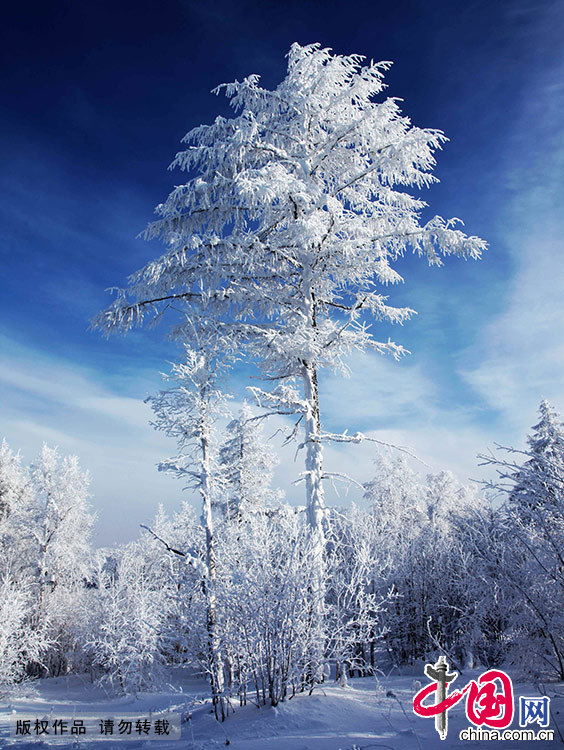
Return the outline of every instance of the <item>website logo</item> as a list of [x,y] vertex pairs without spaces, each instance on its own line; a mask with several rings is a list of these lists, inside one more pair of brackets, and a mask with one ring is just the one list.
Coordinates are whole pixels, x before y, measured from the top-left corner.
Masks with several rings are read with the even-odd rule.
[[[413,700],[413,709],[416,715],[425,718],[435,717],[435,727],[441,739],[446,739],[448,728],[448,711],[464,698],[466,698],[466,716],[471,723],[478,727],[484,726],[492,729],[503,730],[511,724],[514,714],[514,696],[511,678],[502,670],[493,669],[485,672],[477,680],[471,680],[464,687],[449,694],[449,686],[458,676],[457,672],[449,673],[445,656],[441,656],[434,665],[429,664],[425,665],[425,675],[431,680],[430,684],[418,691]],[[522,708],[526,715],[536,716],[541,709],[532,704],[528,709]],[[434,694],[434,703],[423,702]],[[526,699],[532,701],[537,699]]]

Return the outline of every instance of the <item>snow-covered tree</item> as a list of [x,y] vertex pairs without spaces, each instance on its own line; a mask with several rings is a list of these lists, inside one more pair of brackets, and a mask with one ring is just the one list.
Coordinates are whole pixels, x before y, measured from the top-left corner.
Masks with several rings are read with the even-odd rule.
[[31,478],[33,486],[35,516],[32,530],[38,545],[40,596],[40,609],[44,604],[46,590],[54,591],[61,581],[70,584],[82,581],[88,571],[90,535],[93,518],[87,501],[89,480],[88,473],[81,470],[76,456],[61,457],[57,450],[44,445],[38,459],[31,467]]
[[449,616],[445,621],[443,629],[458,630],[459,634],[451,661],[471,668],[479,664],[492,668],[499,667],[507,660],[512,644],[515,615],[514,590],[508,580],[508,572],[513,570],[514,545],[508,530],[505,507],[493,504],[486,496],[476,494],[474,502],[459,510],[452,519],[454,536],[452,552],[447,573],[448,592],[454,589],[457,593]]
[[[477,259],[486,243],[454,228],[454,221],[436,217],[424,223],[420,218],[426,202],[406,191],[433,183],[434,153],[445,139],[441,131],[416,128],[400,112],[397,99],[381,99],[388,62],[364,65],[359,55],[338,56],[316,44],[303,47],[294,43],[288,54],[288,74],[274,91],[261,87],[256,74],[222,87],[238,114],[230,120],[219,116],[212,125],[196,127],[184,138],[190,147],[177,155],[173,165],[188,172],[188,178],[157,209],[161,218],[149,226],[145,236],[164,240],[168,250],[131,277],[128,289],[120,291],[113,305],[94,321],[104,331],[126,330],[142,322],[148,312],[159,314],[167,307],[203,311],[234,332],[259,363],[265,377],[276,385],[272,390],[254,389],[259,402],[277,413],[296,414],[303,427],[307,511],[316,551],[312,563],[318,571],[314,596],[320,613],[323,605],[324,505],[322,441],[332,437],[321,430],[318,371],[325,366],[346,370],[343,358],[353,350],[369,349],[398,356],[405,350],[390,341],[376,341],[368,327],[369,319],[403,323],[414,311],[389,305],[384,288],[403,280],[392,264],[410,248],[433,265],[441,265],[441,254]],[[320,623],[320,642],[325,637]]]
[[65,672],[74,658],[79,659],[82,651],[82,633],[78,627],[84,607],[82,599],[90,570],[90,533],[94,518],[88,503],[89,474],[81,469],[76,456],[60,456],[57,450],[44,445],[40,455],[30,468],[33,502],[31,507],[29,531],[33,539],[32,558],[36,566],[37,601],[35,619],[38,628],[46,623],[55,646],[51,649],[45,665],[51,674]]
[[387,588],[393,592],[378,621],[385,630],[384,640],[392,662],[398,665],[425,657],[434,658],[438,650],[448,654],[452,661],[462,666],[473,659],[477,643],[481,645],[480,602],[485,586],[482,571],[478,574],[474,558],[474,547],[477,531],[473,536],[468,532],[474,523],[481,527],[483,508],[477,494],[469,488],[460,485],[452,473],[444,471],[420,477],[412,470],[404,456],[395,457],[383,456],[376,462],[377,474],[365,487],[371,513],[365,522],[365,535],[372,528],[371,545],[375,573],[373,587],[383,596]]
[[359,674],[376,674],[376,653],[384,648],[384,630],[382,612],[394,597],[388,578],[390,561],[388,556],[389,546],[385,542],[389,542],[377,518],[354,505],[344,511],[332,509],[328,533],[326,614],[328,638],[328,656],[335,664],[336,679],[345,687],[349,675],[356,669]]
[[275,491],[271,487],[273,469],[278,462],[272,449],[267,442],[260,422],[254,416],[246,401],[241,408],[238,417],[230,422],[227,427],[227,437],[220,448],[219,457],[219,470],[221,474],[223,486],[223,498],[221,506],[226,518],[241,519],[250,513],[259,511],[269,504],[280,498],[280,493]]
[[30,533],[33,499],[32,485],[27,467],[22,466],[21,457],[10,449],[6,441],[2,440],[0,447],[0,696],[25,678],[28,664],[39,662],[44,655],[48,644],[47,632],[44,623],[33,625],[37,590],[35,577],[37,556],[33,538]]
[[425,492],[420,478],[411,467],[405,456],[401,454],[394,456],[387,453],[379,456],[375,461],[375,473],[372,479],[364,485],[364,499],[368,502],[371,512],[377,519],[382,532],[386,534],[392,547],[397,544],[401,546],[404,531],[408,533],[410,529],[414,528],[414,521],[421,520],[421,499]]
[[27,467],[22,466],[21,456],[12,451],[4,439],[0,447],[0,576],[9,570],[11,578],[22,579],[33,570],[35,555],[30,553],[30,548],[33,544],[31,533],[34,497],[32,484]]
[[543,400],[539,406],[540,420],[533,428],[532,434],[527,437],[527,459],[521,467],[509,477],[515,484],[510,494],[510,501],[520,507],[521,512],[525,512],[525,507],[533,508],[557,502],[564,488],[564,424],[560,421],[557,413],[548,401]]
[[452,472],[446,471],[441,471],[436,474],[428,474],[426,480],[426,490],[424,498],[424,508],[429,521],[445,531],[449,528],[449,517],[465,505],[467,495],[469,491],[465,488],[460,486]]
[[16,580],[11,571],[0,574],[0,697],[8,690],[25,678],[28,664],[39,662],[50,645],[45,628],[30,628],[30,621],[34,607],[31,580]]
[[198,670],[209,671],[209,649],[207,627],[206,587],[202,583],[206,557],[205,531],[195,510],[188,502],[184,501],[179,511],[169,520],[163,511],[158,514],[151,531],[156,536],[162,552],[164,542],[169,554],[168,562],[171,579],[171,589],[169,614],[163,632],[163,650],[168,663],[177,664],[188,664]]
[[218,417],[226,414],[225,397],[218,385],[218,378],[225,363],[225,350],[229,345],[229,340],[218,332],[215,327],[201,321],[199,328],[192,336],[198,343],[198,349],[185,345],[185,361],[172,366],[172,377],[174,386],[148,399],[155,414],[154,427],[177,439],[178,455],[162,463],[159,468],[174,474],[185,481],[187,487],[197,490],[202,498],[202,522],[206,537],[206,556],[203,581],[207,604],[207,621],[210,681],[216,715],[224,718],[227,705],[223,697],[224,686],[222,660],[217,634],[216,589],[217,557],[214,530],[213,507],[219,496],[218,475],[214,445],[213,427]]
[[527,439],[528,447],[525,451],[504,448],[505,459],[493,454],[482,456],[483,461],[497,469],[500,478],[489,485],[508,496],[502,519],[504,551],[503,564],[496,566],[495,574],[503,580],[510,595],[510,611],[511,653],[526,671],[538,676],[549,676],[564,680],[564,425],[548,402],[542,401],[540,407],[540,419]]
[[13,601],[13,615],[6,622],[18,622],[18,632],[22,643],[28,643],[29,647],[23,648],[19,667],[29,674],[58,673],[78,666],[83,656],[81,623],[85,609],[85,581],[88,577],[91,550],[89,536],[93,518],[87,501],[88,475],[80,469],[76,456],[61,457],[56,450],[44,446],[39,457],[29,469],[22,466],[20,458],[3,442],[0,451],[0,578],[3,582],[7,601]]
[[29,478],[21,464],[21,456],[13,452],[9,447],[5,439],[3,439],[0,445],[0,536],[9,517],[17,507],[28,503],[22,499],[29,493]]

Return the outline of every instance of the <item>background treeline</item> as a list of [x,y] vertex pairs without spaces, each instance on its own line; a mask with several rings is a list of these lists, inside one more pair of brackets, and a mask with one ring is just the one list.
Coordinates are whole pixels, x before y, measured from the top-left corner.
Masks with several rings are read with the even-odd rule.
[[[139,539],[115,550],[92,550],[89,539],[93,518],[87,502],[88,476],[73,459],[45,446],[37,461],[27,468],[4,441],[0,449],[0,683],[3,693],[27,677],[86,672],[122,692],[137,691],[157,685],[170,665],[188,665],[209,676],[219,658],[223,678],[212,690],[239,703],[275,704],[311,686],[311,654],[320,650],[318,621],[313,610],[315,579],[314,548],[303,509],[284,504],[269,484],[274,459],[265,447],[260,426],[246,407],[230,425],[217,455],[214,513],[214,597],[211,608],[207,586],[206,529],[188,503],[170,518],[161,506],[150,528],[142,530]],[[358,504],[327,510],[322,657],[326,674],[345,682],[348,675],[367,675],[446,654],[454,667],[509,665],[514,674],[564,680],[564,429],[548,402],[543,402],[525,452],[510,451],[482,458],[497,467],[502,500],[491,503],[484,494],[460,485],[448,471],[424,476],[415,473],[402,454],[381,456]],[[210,646],[210,610],[213,616],[213,641]]]

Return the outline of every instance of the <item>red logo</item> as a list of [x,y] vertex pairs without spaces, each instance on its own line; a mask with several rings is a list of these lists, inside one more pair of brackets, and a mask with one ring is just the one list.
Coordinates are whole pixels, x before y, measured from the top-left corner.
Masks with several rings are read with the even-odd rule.
[[[513,719],[514,707],[513,690],[511,678],[504,671],[493,669],[481,674],[477,682],[472,680],[463,688],[448,695],[448,684],[457,678],[458,673],[448,673],[448,665],[443,655],[435,665],[426,664],[425,673],[432,682],[417,692],[413,700],[413,709],[416,715],[425,718],[435,717],[435,726],[441,738],[445,740],[447,732],[447,712],[466,695],[466,714],[469,721],[475,725],[499,729],[503,729],[509,726]],[[434,694],[434,703],[424,704],[425,699]]]

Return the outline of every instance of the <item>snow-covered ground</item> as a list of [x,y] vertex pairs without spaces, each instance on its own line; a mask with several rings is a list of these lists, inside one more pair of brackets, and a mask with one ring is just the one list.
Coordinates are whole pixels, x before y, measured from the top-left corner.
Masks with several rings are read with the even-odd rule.
[[[229,746],[235,750],[365,750],[393,748],[397,750],[492,746],[488,741],[461,741],[457,735],[468,725],[463,706],[459,704],[449,712],[448,737],[443,743],[435,731],[433,719],[420,719],[412,713],[412,698],[419,686],[413,676],[353,679],[345,689],[331,682],[321,687],[311,696],[300,694],[275,708],[236,707],[234,712],[223,725],[213,718],[206,696],[207,684],[179,673],[174,675],[175,686],[165,691],[118,698],[110,696],[101,688],[93,686],[88,679],[77,676],[41,680],[18,697],[0,705],[0,747],[23,748],[92,748],[133,750],[137,748],[154,748],[158,750],[201,750]],[[135,713],[165,716],[167,711],[183,713],[181,741],[151,740],[126,742],[114,740],[73,743],[69,740],[9,739],[9,716],[34,713],[41,717],[84,716],[104,717]],[[532,744],[538,749],[563,747],[556,724],[564,735],[564,684],[546,686],[551,700],[552,717],[549,728],[555,730],[554,742],[502,741],[503,749],[524,748]],[[538,696],[538,689],[530,685],[514,684],[516,695]],[[460,683],[478,675],[464,672]],[[511,727],[518,727],[516,716]]]

